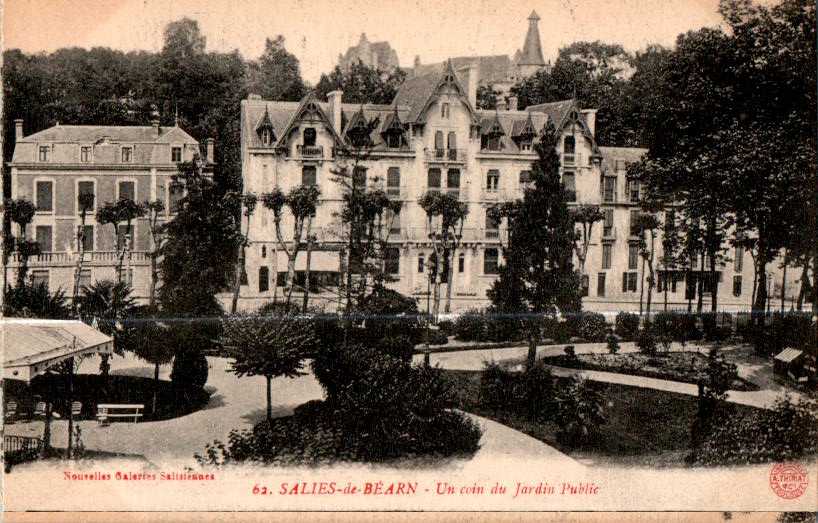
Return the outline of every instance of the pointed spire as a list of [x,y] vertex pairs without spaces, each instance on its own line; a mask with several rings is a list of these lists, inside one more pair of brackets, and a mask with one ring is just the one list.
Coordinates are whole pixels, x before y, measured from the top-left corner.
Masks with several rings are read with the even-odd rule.
[[529,27],[519,61],[519,65],[531,65],[544,66],[545,62],[543,56],[541,45],[541,40],[538,28],[539,17],[534,10],[529,17]]
[[175,107],[175,121],[174,126],[177,127],[179,126],[179,121],[178,104],[176,104]]

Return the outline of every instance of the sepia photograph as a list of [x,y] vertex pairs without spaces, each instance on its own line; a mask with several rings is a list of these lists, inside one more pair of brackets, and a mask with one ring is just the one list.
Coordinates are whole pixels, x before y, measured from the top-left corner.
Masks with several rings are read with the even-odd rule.
[[407,513],[538,512],[539,520],[616,521],[623,517],[693,521],[815,522],[818,509],[818,123],[816,72],[816,6],[813,0],[556,0],[480,1],[251,0],[2,0],[2,280],[0,284],[0,339],[2,343],[2,509],[8,521],[28,521],[32,511],[120,518],[127,512],[197,513],[208,521],[252,511],[297,513],[319,511]]

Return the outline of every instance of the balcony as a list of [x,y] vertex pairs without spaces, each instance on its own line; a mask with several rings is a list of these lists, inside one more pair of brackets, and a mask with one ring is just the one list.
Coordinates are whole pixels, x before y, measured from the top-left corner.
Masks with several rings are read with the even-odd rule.
[[424,155],[426,163],[447,164],[453,164],[464,165],[466,162],[466,151],[459,149],[424,149]]
[[582,156],[577,153],[568,153],[563,155],[562,163],[564,167],[576,167],[582,165]]
[[616,229],[613,225],[609,227],[603,226],[602,231],[602,239],[605,240],[612,240],[616,239]]
[[[28,258],[28,263],[29,267],[42,267],[73,266],[76,262],[77,251],[71,254],[64,251],[53,251],[42,253]],[[88,251],[84,253],[84,262],[99,266],[114,265],[118,264],[119,260],[119,254],[115,251]],[[130,263],[133,265],[144,265],[150,263],[150,257],[148,252],[144,251],[132,251],[130,254]],[[19,253],[12,253],[9,259],[9,265],[15,265],[21,263],[21,258]],[[127,254],[124,260],[124,264],[128,265],[129,259]]]
[[440,193],[450,195],[462,201],[467,200],[467,192],[465,188],[455,187],[448,188],[432,187],[427,187],[426,191],[430,193]]
[[297,157],[302,158],[323,158],[323,152],[324,150],[322,146],[317,146],[297,145],[296,147]]

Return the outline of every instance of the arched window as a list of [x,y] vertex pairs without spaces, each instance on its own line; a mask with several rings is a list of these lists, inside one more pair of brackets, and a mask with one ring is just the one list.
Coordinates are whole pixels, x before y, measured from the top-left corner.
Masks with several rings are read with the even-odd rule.
[[575,140],[573,136],[568,136],[564,138],[564,145],[563,152],[566,154],[573,154],[575,151]]
[[270,146],[272,143],[272,131],[270,128],[266,127],[261,130],[261,134],[262,144],[265,146]]
[[435,134],[435,145],[436,157],[441,158],[444,156],[445,145],[444,144],[444,136],[442,131],[437,131]]

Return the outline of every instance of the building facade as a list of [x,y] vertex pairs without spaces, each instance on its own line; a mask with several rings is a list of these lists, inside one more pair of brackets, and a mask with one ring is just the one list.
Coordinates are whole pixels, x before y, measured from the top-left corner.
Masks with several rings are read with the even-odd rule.
[[369,42],[365,34],[362,32],[359,42],[356,46],[351,46],[343,56],[339,54],[338,61],[338,65],[342,71],[348,71],[351,65],[359,62],[368,67],[386,72],[392,72],[399,68],[399,62],[397,54],[391,47],[389,42]]
[[[24,137],[22,120],[16,120],[16,147],[10,164],[13,199],[25,199],[35,204],[36,213],[26,232],[27,238],[40,244],[41,255],[30,257],[28,277],[35,282],[45,282],[52,291],[60,288],[69,295],[73,292],[74,273],[79,251],[77,240],[81,217],[78,201],[80,194],[93,194],[94,204],[85,221],[84,259],[79,285],[87,285],[98,280],[117,279],[118,255],[127,243],[129,255],[124,262],[123,274],[132,287],[132,296],[142,302],[149,296],[151,272],[149,252],[153,252],[148,216],[134,220],[129,236],[123,226],[116,232],[113,225],[98,223],[96,213],[105,203],[127,198],[139,203],[160,200],[165,208],[159,219],[164,221],[172,217],[179,199],[185,194],[183,185],[173,181],[179,163],[191,160],[200,153],[199,143],[178,126],[163,127],[157,122],[150,126],[88,126],[58,125]],[[11,255],[8,274],[12,284],[21,261],[17,253]],[[206,165],[212,165],[214,142],[208,139]]]
[[[342,190],[332,174],[341,166],[352,166],[352,159],[342,153],[350,132],[360,120],[380,122],[371,136],[373,146],[366,160],[366,186],[384,189],[389,196],[403,202],[401,212],[390,221],[385,268],[395,280],[390,287],[417,300],[424,311],[430,291],[429,268],[432,252],[426,215],[417,201],[429,190],[453,193],[469,206],[460,245],[453,257],[453,281],[442,284],[441,297],[452,284],[452,311],[462,311],[488,306],[486,292],[496,279],[506,236],[504,225],[492,222],[486,211],[497,203],[522,198],[535,155],[533,144],[548,121],[557,129],[562,181],[572,196],[571,205],[598,204],[605,218],[593,226],[582,276],[584,309],[604,312],[637,311],[647,298],[647,271],[642,269],[637,228],[641,187],[627,178],[626,167],[647,152],[643,149],[599,146],[595,139],[595,109],[580,108],[574,100],[537,105],[518,111],[512,97],[509,110],[475,110],[477,74],[459,76],[450,63],[443,71],[406,80],[391,105],[358,105],[341,103],[341,92],[330,93],[325,103],[309,95],[300,102],[265,101],[254,95],[241,104],[242,167],[245,192],[259,195],[279,188],[285,193],[300,185],[316,185],[322,193],[312,228],[317,242],[310,255],[311,302],[331,307],[337,305],[343,235],[338,215],[342,207]],[[246,254],[247,284],[241,287],[241,308],[251,310],[280,296],[286,282],[287,258],[277,242],[272,212],[259,204],[246,229],[249,242]],[[664,272],[661,263],[661,231],[657,231],[655,262],[657,285],[653,291],[653,311],[663,308],[666,288],[669,309],[684,309],[695,294],[699,280],[703,282],[704,310],[708,310],[713,283],[698,259],[691,272],[681,267]],[[726,310],[748,310],[753,290],[753,263],[750,254],[733,249],[727,253],[731,261],[718,269],[719,307]],[[295,261],[297,288],[306,286],[307,252],[303,248]],[[287,242],[291,242],[292,218],[285,211],[281,228]],[[770,276],[771,295],[781,296],[775,275]],[[797,281],[786,288],[789,299],[797,295]],[[668,217],[659,212],[660,222]]]

